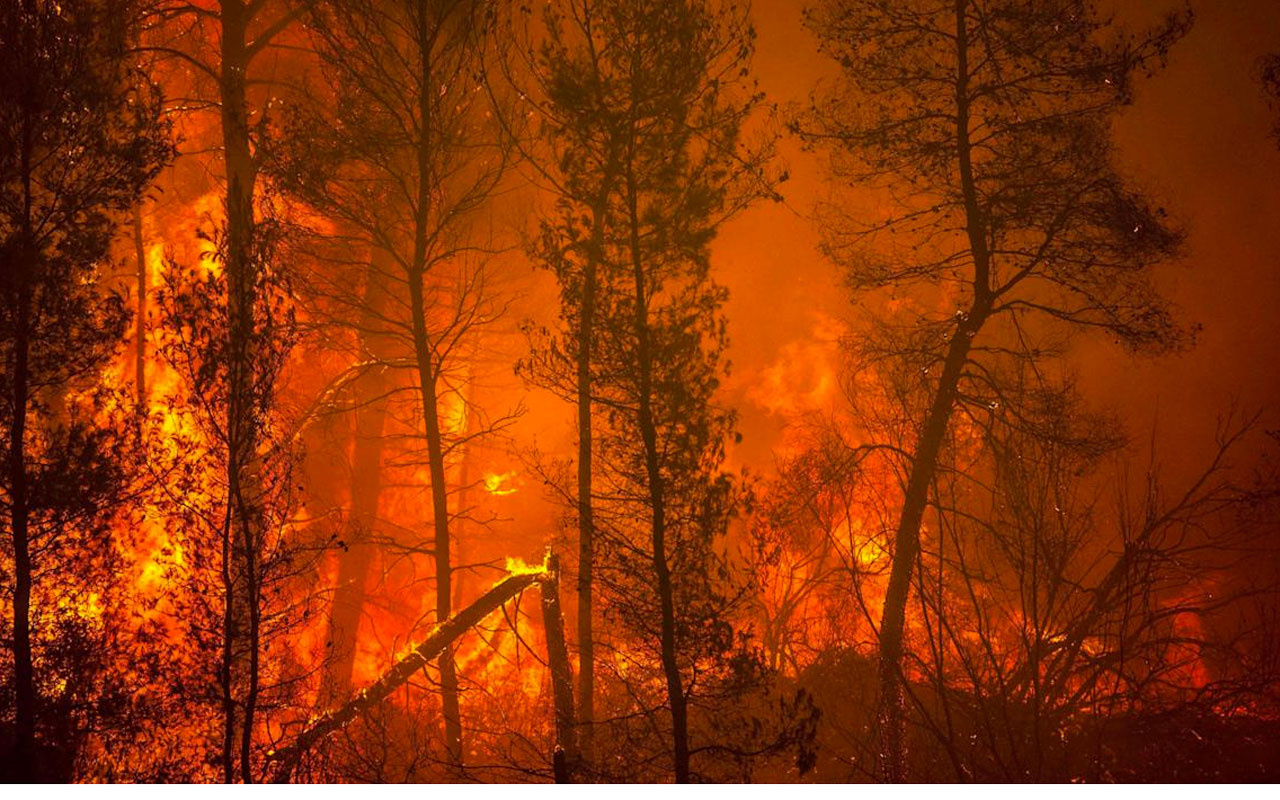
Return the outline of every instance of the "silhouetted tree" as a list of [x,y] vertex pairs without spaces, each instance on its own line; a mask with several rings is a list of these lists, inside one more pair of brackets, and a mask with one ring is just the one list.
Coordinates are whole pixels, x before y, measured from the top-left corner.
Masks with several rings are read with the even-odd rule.
[[[580,755],[588,765],[594,758],[595,687],[594,580],[595,542],[594,499],[593,376],[596,358],[596,307],[612,196],[618,191],[621,130],[616,111],[606,105],[606,64],[602,64],[607,28],[598,28],[602,4],[589,1],[548,6],[544,13],[546,37],[530,54],[529,72],[539,89],[542,137],[551,150],[545,156],[536,150],[530,159],[538,171],[545,173],[558,198],[555,218],[544,220],[532,255],[555,272],[562,291],[562,315],[567,329],[564,344],[553,345],[521,366],[536,380],[552,387],[575,403],[577,419],[576,510],[578,539],[577,580],[578,715]],[[572,380],[566,369],[572,361]]]
[[883,218],[834,211],[828,218],[824,248],[856,291],[918,289],[951,312],[912,308],[864,338],[863,362],[893,376],[904,410],[898,424],[904,485],[893,543],[893,564],[880,627],[882,774],[892,781],[905,779],[903,685],[905,610],[931,490],[958,419],[1019,412],[1002,404],[998,365],[1007,361],[1038,361],[1053,356],[1069,330],[1097,329],[1135,350],[1160,351],[1176,347],[1184,338],[1147,278],[1151,267],[1175,254],[1180,238],[1159,209],[1127,187],[1116,169],[1108,126],[1113,114],[1131,100],[1134,76],[1155,66],[1189,26],[1189,16],[1171,16],[1158,28],[1132,36],[1115,27],[1084,0],[1059,0],[1031,4],[1013,0],[956,0],[952,3],[829,0],[809,14],[810,26],[843,70],[844,86],[816,102],[809,118],[798,126],[812,145],[831,145],[835,178],[883,188],[891,198]]
[[[436,618],[448,617],[453,604],[457,518],[449,500],[465,487],[451,486],[447,467],[468,441],[503,426],[505,416],[489,417],[469,431],[449,430],[448,402],[455,398],[464,404],[464,415],[478,414],[461,393],[463,350],[500,309],[486,293],[486,262],[502,245],[475,230],[480,212],[489,208],[509,165],[510,143],[491,113],[491,97],[482,84],[483,66],[500,6],[474,0],[429,0],[383,3],[372,0],[333,0],[317,3],[307,19],[322,66],[316,102],[293,104],[272,171],[283,187],[295,197],[342,226],[360,246],[387,255],[379,277],[393,297],[382,323],[397,340],[394,357],[375,365],[411,371],[430,481],[433,538],[426,547],[435,564]],[[438,658],[446,746],[451,764],[461,767],[464,755],[458,681],[451,647],[444,647]]]
[[[170,58],[189,72],[190,96],[183,109],[196,115],[216,112],[215,137],[221,156],[218,163],[224,216],[207,235],[213,237],[226,288],[217,292],[225,304],[225,326],[211,319],[209,330],[220,329],[225,343],[186,341],[187,353],[169,352],[203,373],[199,379],[225,381],[225,390],[216,393],[223,405],[215,408],[196,400],[207,431],[221,443],[212,445],[222,461],[225,520],[220,527],[226,563],[219,567],[222,627],[218,675],[222,722],[220,763],[224,781],[253,781],[252,749],[261,688],[265,566],[274,556],[259,549],[279,532],[262,529],[268,518],[284,519],[285,509],[267,507],[282,477],[259,474],[287,443],[273,440],[262,428],[270,424],[281,359],[294,334],[275,325],[292,325],[286,308],[269,306],[280,301],[281,271],[272,272],[274,257],[270,250],[280,240],[277,225],[259,216],[269,205],[261,196],[259,140],[266,112],[264,53],[279,65],[277,47],[309,5],[310,0],[295,4],[268,0],[220,0],[209,8],[177,0],[149,0],[149,32],[139,52]],[[181,307],[184,288],[172,286],[177,292],[169,297]],[[173,320],[180,326],[201,320]]]
[[[132,70],[127,54],[135,33],[135,3],[111,0],[20,0],[0,9],[0,305],[0,354],[4,364],[0,412],[5,468],[0,488],[9,535],[5,581],[11,604],[12,650],[13,770],[18,779],[46,778],[37,748],[42,728],[52,721],[42,718],[43,702],[57,678],[56,658],[41,659],[51,674],[35,675],[34,619],[60,625],[70,603],[82,607],[104,576],[111,554],[105,522],[126,491],[129,439],[99,378],[121,343],[129,316],[121,297],[105,291],[102,281],[110,244],[120,222],[170,156],[167,127],[160,119],[156,88]],[[73,641],[49,641],[48,645],[73,649]],[[64,580],[67,570],[84,581]],[[70,626],[62,631],[70,640],[75,634]],[[48,740],[45,748],[67,744]],[[48,580],[47,594],[37,583]]]
[[550,171],[556,194],[554,212],[545,219],[535,255],[558,276],[565,332],[529,362],[527,372],[577,403],[578,436],[579,618],[582,723],[594,723],[593,585],[608,597],[604,615],[638,638],[640,652],[629,656],[660,674],[669,711],[674,778],[681,783],[692,778],[689,710],[693,665],[726,664],[735,644],[728,613],[738,597],[717,545],[735,508],[735,488],[721,467],[734,416],[714,399],[723,369],[725,291],[710,278],[708,247],[722,221],[772,190],[765,166],[770,148],[745,142],[741,127],[760,101],[746,77],[753,35],[742,8],[703,2],[610,2],[606,0],[552,6],[544,19],[548,34],[533,63],[545,97],[544,122],[556,168]]

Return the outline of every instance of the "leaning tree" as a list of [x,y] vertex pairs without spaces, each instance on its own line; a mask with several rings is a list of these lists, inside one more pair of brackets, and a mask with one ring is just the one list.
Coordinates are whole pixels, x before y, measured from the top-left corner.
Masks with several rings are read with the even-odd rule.
[[874,193],[878,212],[827,208],[823,247],[855,291],[914,295],[866,333],[857,347],[861,365],[874,369],[900,413],[892,417],[902,490],[895,523],[889,523],[893,560],[879,629],[881,770],[887,780],[905,780],[904,710],[904,627],[913,571],[921,552],[921,529],[939,473],[958,458],[957,430],[981,429],[985,417],[1018,418],[1020,398],[1004,378],[1019,364],[1043,364],[1063,354],[1072,331],[1099,330],[1134,351],[1167,351],[1186,339],[1150,280],[1151,269],[1175,254],[1182,238],[1159,207],[1127,185],[1118,165],[1109,127],[1116,112],[1132,101],[1135,77],[1152,71],[1189,27],[1189,16],[1175,15],[1139,34],[1126,33],[1084,0],[1027,3],[1020,0],[824,0],[808,14],[808,24],[842,69],[843,82],[819,98],[797,128],[809,144],[830,149],[833,178]]

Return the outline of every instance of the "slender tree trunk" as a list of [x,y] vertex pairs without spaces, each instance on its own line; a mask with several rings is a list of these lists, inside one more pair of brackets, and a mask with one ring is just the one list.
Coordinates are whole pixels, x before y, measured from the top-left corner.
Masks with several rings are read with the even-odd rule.
[[910,590],[910,579],[919,550],[919,531],[927,504],[929,487],[936,473],[937,459],[945,438],[957,391],[960,375],[970,348],[970,340],[961,329],[952,340],[940,381],[914,453],[897,531],[889,583],[886,592],[880,627],[880,723],[882,727],[881,769],[886,780],[893,782],[906,781],[905,712],[902,667],[905,612]]
[[233,688],[233,642],[235,631],[235,595],[231,576],[232,548],[233,544],[231,530],[232,516],[229,504],[221,536],[221,577],[224,595],[222,640],[220,644],[220,658],[218,674],[222,715],[222,732],[220,762],[223,772],[223,783],[233,783],[235,779],[235,763],[233,757],[236,734],[236,705]]
[[11,523],[14,552],[13,636],[15,704],[15,763],[18,777],[25,781],[34,776],[35,736],[35,697],[30,618],[30,602],[32,586],[32,564],[30,559],[29,516],[25,454],[25,431],[29,389],[28,336],[30,298],[27,286],[23,285],[20,289],[17,325],[18,335],[14,344],[13,395],[13,418],[10,433],[10,487]]
[[986,229],[977,196],[971,158],[966,17],[968,0],[955,0],[956,48],[956,156],[966,216],[966,232],[974,262],[973,297],[968,313],[961,315],[944,360],[942,373],[920,432],[913,457],[896,534],[893,559],[880,626],[880,678],[881,770],[885,779],[894,783],[907,781],[907,757],[905,739],[905,709],[903,664],[905,611],[909,597],[910,578],[920,548],[920,528],[928,502],[929,488],[936,474],[939,454],[948,430],[963,371],[974,339],[990,314],[993,301],[989,283],[990,255],[986,240]]
[[[427,444],[433,516],[437,620],[449,617],[452,606],[450,542],[450,522],[443,439],[439,417],[438,375],[426,329],[422,270],[414,269],[410,277],[411,308],[416,359]],[[440,675],[446,748],[455,767],[462,765],[462,739],[458,696],[459,688],[451,646],[445,646],[440,652],[438,663]]]
[[350,519],[347,528],[347,547],[339,559],[338,575],[329,622],[329,638],[332,648],[332,656],[324,677],[320,701],[327,705],[350,694],[360,625],[366,596],[365,584],[375,553],[374,545],[369,540],[377,525],[381,480],[382,435],[387,414],[387,404],[384,395],[386,382],[380,371],[362,377],[357,384],[357,406],[352,461]]
[[651,507],[652,561],[661,615],[660,640],[661,659],[671,711],[675,777],[676,783],[687,783],[690,777],[687,718],[687,705],[676,655],[674,596],[671,574],[665,551],[666,524],[665,511],[665,489],[658,452],[657,431],[652,409],[652,375],[653,357],[647,312],[646,279],[640,246],[638,206],[634,175],[628,175],[628,206],[630,229],[630,245],[635,294],[634,327],[637,348],[636,367],[638,374],[638,423],[644,451],[649,500]]
[[592,366],[594,343],[595,313],[599,266],[603,258],[603,242],[608,189],[604,188],[593,208],[593,227],[584,270],[577,350],[577,423],[578,429],[577,500],[579,539],[579,565],[577,585],[578,614],[577,627],[579,654],[579,698],[580,750],[583,761],[589,764],[594,756],[594,692],[593,579],[594,557]]
[[14,270],[17,276],[16,297],[16,333],[13,350],[12,387],[12,415],[9,446],[9,483],[11,526],[14,554],[13,635],[15,711],[15,777],[26,782],[35,775],[36,698],[31,640],[30,602],[32,587],[32,567],[30,553],[25,436],[30,387],[30,369],[29,360],[33,270],[36,258],[32,225],[32,189],[31,182],[33,135],[31,115],[27,112],[23,117],[20,166],[23,183],[23,249]]
[[137,270],[136,274],[138,299],[135,320],[135,383],[137,412],[140,417],[147,414],[147,400],[146,367],[147,349],[145,337],[145,327],[148,299],[148,277],[143,234],[142,204],[140,201],[134,209],[133,220],[133,235]]
[[[9,453],[9,486],[14,557],[13,634],[15,707],[15,758],[16,776],[21,780],[28,780],[34,776],[36,701],[31,640],[30,603],[32,584],[29,533],[29,513],[25,451],[25,433],[29,392],[29,359],[30,291],[26,276],[19,278],[17,326],[12,377],[12,399],[13,417],[10,430]],[[30,267],[23,265],[18,268],[25,273]]]
[[[228,287],[229,350],[227,407],[229,535],[231,541],[226,553],[233,563],[223,571],[227,608],[224,618],[223,679],[224,724],[222,761],[225,781],[235,781],[236,740],[241,781],[252,782],[250,751],[258,691],[260,617],[257,532],[255,523],[257,478],[254,471],[257,443],[252,396],[254,361],[251,345],[256,299],[256,279],[253,249],[256,169],[250,146],[245,76],[249,65],[248,26],[254,11],[242,0],[221,0],[221,114],[226,186],[226,245],[225,265]],[[237,684],[243,682],[243,701],[237,700]],[[243,718],[237,725],[237,705]],[[243,668],[243,681],[236,679]]]
[[[434,183],[432,126],[433,122],[433,56],[435,38],[439,33],[439,25],[433,25],[428,2],[420,0],[417,5],[419,54],[420,58],[419,113],[420,136],[417,155],[418,203],[413,258],[408,273],[414,349],[428,451],[428,461],[432,498],[437,619],[444,620],[450,615],[452,604],[449,515],[443,440],[440,426],[437,363],[427,332],[423,281],[425,276]],[[451,646],[445,645],[438,657],[446,748],[454,767],[462,767],[463,748],[458,696],[459,688]]]

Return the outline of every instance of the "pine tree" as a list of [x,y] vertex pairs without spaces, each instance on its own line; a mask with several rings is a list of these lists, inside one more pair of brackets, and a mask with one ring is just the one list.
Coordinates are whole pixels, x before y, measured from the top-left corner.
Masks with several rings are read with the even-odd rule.
[[[411,547],[429,551],[435,565],[436,616],[442,620],[453,611],[459,503],[454,502],[463,488],[449,478],[449,464],[467,444],[505,423],[498,414],[470,431],[449,431],[446,410],[451,396],[461,396],[462,352],[498,312],[487,291],[487,261],[503,245],[473,228],[481,211],[489,211],[510,165],[510,141],[493,119],[493,99],[481,80],[499,10],[479,0],[418,0],[383,4],[372,0],[324,0],[309,9],[308,21],[321,68],[315,97],[286,107],[286,122],[270,170],[283,189],[342,228],[356,245],[386,262],[379,269],[391,297],[379,323],[391,338],[378,367],[398,368],[410,374],[430,485],[431,538]],[[459,681],[451,648],[444,648],[437,661],[440,676],[444,740],[452,768],[465,765]]]
[[1084,0],[955,0],[951,3],[829,0],[810,13],[810,26],[843,70],[844,88],[822,97],[799,128],[811,143],[832,147],[836,179],[884,189],[893,197],[884,219],[861,219],[833,208],[825,238],[826,253],[844,269],[855,291],[923,289],[938,297],[953,313],[920,312],[870,330],[859,347],[862,362],[894,377],[904,416],[900,467],[907,476],[894,535],[891,573],[880,626],[882,773],[887,780],[905,780],[903,668],[905,609],[920,548],[920,529],[955,420],[1018,412],[1008,407],[1000,376],[1010,362],[1041,362],[1059,353],[1072,331],[1099,330],[1134,350],[1159,352],[1180,346],[1184,335],[1150,281],[1151,268],[1177,253],[1181,237],[1159,208],[1127,185],[1117,170],[1108,127],[1114,113],[1132,100],[1135,75],[1152,70],[1188,28],[1189,18],[1175,15],[1153,30],[1131,35],[1119,30]]
[[[578,421],[579,620],[582,722],[589,729],[594,720],[593,591],[605,599],[604,614],[635,639],[633,658],[660,678],[670,719],[672,770],[678,783],[692,779],[689,716],[693,664],[725,663],[735,644],[729,613],[737,597],[718,546],[736,506],[736,488],[722,468],[726,444],[733,435],[733,414],[716,401],[726,346],[725,291],[710,275],[709,246],[721,223],[755,200],[772,195],[768,145],[746,143],[742,126],[761,100],[746,77],[754,37],[742,8],[701,2],[618,2],[599,0],[552,7],[546,16],[547,38],[533,62],[545,96],[546,133],[555,152],[557,203],[544,221],[536,255],[560,281],[564,328],[559,338],[526,362],[526,372],[576,402]],[[629,648],[625,634],[612,646]]]
[[42,636],[32,620],[55,620],[57,605],[82,598],[95,587],[62,580],[68,574],[103,579],[90,565],[110,556],[105,518],[120,503],[128,477],[130,429],[112,415],[100,375],[121,344],[129,316],[123,298],[106,290],[103,278],[110,245],[122,221],[172,152],[154,86],[133,71],[127,52],[134,39],[135,4],[116,0],[20,1],[0,9],[0,305],[0,358],[4,363],[0,412],[5,468],[0,488],[10,547],[4,572],[12,602],[13,775],[19,779],[48,778],[45,750],[66,743],[40,740],[46,724],[43,702],[55,676],[35,674],[37,660],[52,672],[52,662],[36,652]]

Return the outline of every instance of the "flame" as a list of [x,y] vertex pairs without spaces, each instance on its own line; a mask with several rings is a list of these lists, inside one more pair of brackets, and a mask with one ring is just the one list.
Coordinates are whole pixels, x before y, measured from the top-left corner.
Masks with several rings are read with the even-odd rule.
[[505,571],[510,575],[517,575],[540,574],[546,572],[546,566],[542,564],[531,565],[527,563],[520,557],[507,557],[505,564]]
[[789,343],[781,348],[778,359],[760,372],[757,385],[749,392],[750,399],[771,414],[790,419],[798,418],[806,413],[826,408],[833,398],[838,384],[829,354],[823,344],[804,341]]
[[502,473],[489,473],[484,476],[483,483],[485,491],[495,496],[505,496],[513,494],[517,492],[518,488],[510,484],[518,474],[515,470]]
[[59,609],[69,612],[82,621],[97,625],[102,623],[104,611],[101,595],[96,592],[90,592],[82,601],[74,602],[65,596],[59,599],[58,604]]

